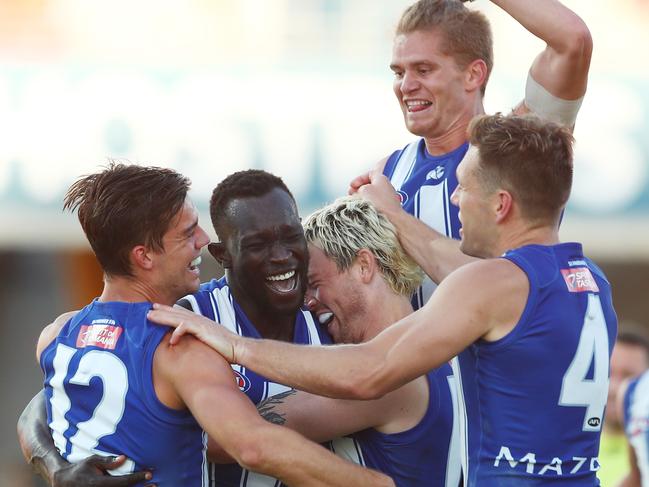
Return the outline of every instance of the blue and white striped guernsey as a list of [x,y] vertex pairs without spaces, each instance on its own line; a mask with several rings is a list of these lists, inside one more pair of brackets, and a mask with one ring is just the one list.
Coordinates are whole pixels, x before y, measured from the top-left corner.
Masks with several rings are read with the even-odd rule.
[[641,485],[645,486],[649,485],[649,370],[630,383],[624,397],[624,416],[625,432],[631,447],[632,447],[636,457],[637,465],[641,475]]
[[112,471],[116,476],[144,469],[152,469],[153,477],[151,481],[160,486],[173,486],[202,487],[208,485],[206,449],[207,437],[189,411],[180,411],[169,408],[159,401],[153,387],[152,366],[154,352],[169,329],[147,321],[147,313],[151,308],[151,303],[101,302],[96,300],[85,307],[63,326],[57,337],[41,354],[40,363],[45,375],[44,386],[48,421],[56,447],[63,457],[74,463],[94,454],[107,455],[125,454],[129,460],[120,468]]
[[[424,139],[422,138],[407,145],[404,149],[396,151],[387,159],[383,172],[388,177],[400,196],[403,209],[413,215],[441,234],[458,240],[460,226],[457,207],[451,204],[450,197],[457,186],[456,169],[467,152],[469,144],[465,143],[449,153],[439,156],[432,156],[427,152]],[[436,286],[427,276],[413,299],[413,307],[418,310],[430,298]]]
[[[245,337],[261,338],[260,334],[233,298],[225,277],[218,280],[214,279],[201,285],[199,291],[184,298],[195,312],[216,321],[234,333]],[[253,487],[280,486],[281,482],[271,477],[244,469],[236,464],[210,464],[210,487]],[[256,404],[274,395],[290,390],[287,386],[270,381],[264,377],[242,366],[233,363],[232,367],[235,373],[240,389]],[[331,343],[331,339],[315,322],[311,313],[304,308],[297,312],[295,321],[293,343],[318,345]]]

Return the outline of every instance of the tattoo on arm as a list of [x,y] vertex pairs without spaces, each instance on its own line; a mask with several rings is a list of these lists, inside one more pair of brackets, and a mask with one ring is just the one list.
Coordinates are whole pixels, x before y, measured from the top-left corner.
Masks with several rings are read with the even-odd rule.
[[257,407],[259,414],[268,422],[279,425],[284,425],[286,422],[286,415],[278,412],[274,411],[275,407],[283,403],[285,398],[297,393],[295,389],[291,389],[291,390],[275,395],[266,399],[258,404]]

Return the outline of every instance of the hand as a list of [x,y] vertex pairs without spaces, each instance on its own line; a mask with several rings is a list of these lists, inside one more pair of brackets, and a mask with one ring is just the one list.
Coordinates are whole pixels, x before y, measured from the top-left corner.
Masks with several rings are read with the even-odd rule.
[[[152,479],[152,473],[148,471],[142,471],[120,476],[113,476],[107,475],[107,471],[118,468],[126,461],[126,457],[122,455],[116,457],[108,456],[93,455],[77,463],[69,464],[55,472],[52,479],[52,487],[123,487],[135,485],[140,482]],[[155,484],[147,484],[152,487]]]
[[175,308],[156,303],[148,314],[148,319],[159,324],[171,326],[175,329],[170,339],[170,344],[173,345],[177,344],[183,335],[188,333],[194,336],[201,341],[215,350],[231,363],[235,363],[234,340],[238,337],[219,324],[200,315],[182,308]]
[[376,208],[380,212],[387,216],[392,213],[401,211],[401,204],[399,196],[387,177],[377,170],[373,170],[366,174],[358,177],[350,183],[350,188],[356,187],[354,193],[363,198],[370,201]]

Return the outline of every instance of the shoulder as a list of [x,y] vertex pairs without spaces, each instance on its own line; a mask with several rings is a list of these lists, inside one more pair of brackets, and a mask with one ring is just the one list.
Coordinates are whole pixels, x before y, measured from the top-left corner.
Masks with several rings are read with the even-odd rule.
[[491,258],[476,260],[468,263],[458,268],[442,281],[439,288],[450,288],[455,291],[462,289],[466,291],[471,291],[478,288],[485,299],[494,294],[498,294],[510,289],[519,287],[522,284],[527,283],[527,277],[524,271],[514,263],[506,259],[500,258]]
[[56,338],[63,327],[69,320],[77,314],[78,310],[67,312],[57,317],[54,321],[45,327],[40,334],[37,345],[36,356],[37,361],[40,361],[40,357],[44,349]]

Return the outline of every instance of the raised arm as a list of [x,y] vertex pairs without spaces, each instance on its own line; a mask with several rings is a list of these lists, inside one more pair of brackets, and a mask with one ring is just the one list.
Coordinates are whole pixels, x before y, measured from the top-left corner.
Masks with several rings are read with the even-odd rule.
[[233,379],[231,368],[218,354],[193,338],[185,337],[174,347],[166,347],[163,342],[156,352],[154,366],[161,374],[162,380],[168,380],[182,401],[209,435],[244,468],[273,476],[290,485],[313,486],[394,486],[393,482],[385,475],[363,468],[341,459],[322,447],[306,439],[294,431],[264,421],[250,400],[239,391]]
[[[535,58],[530,69],[530,75],[533,81],[554,97],[563,100],[577,100],[584,96],[587,86],[587,80],[592,51],[592,39],[589,29],[580,17],[557,0],[491,0],[515,19],[531,33],[546,43],[546,48]],[[534,91],[538,89],[528,83],[525,102],[515,111],[522,113],[529,111],[537,112],[554,108],[554,115],[559,116],[559,112],[570,110],[570,106],[558,107],[536,106],[536,104],[543,104],[544,98]]]

